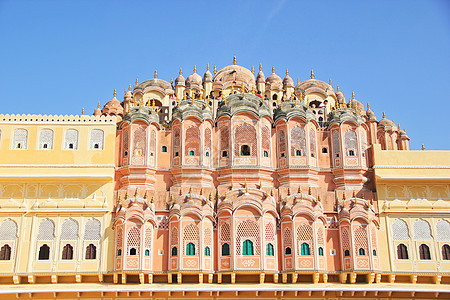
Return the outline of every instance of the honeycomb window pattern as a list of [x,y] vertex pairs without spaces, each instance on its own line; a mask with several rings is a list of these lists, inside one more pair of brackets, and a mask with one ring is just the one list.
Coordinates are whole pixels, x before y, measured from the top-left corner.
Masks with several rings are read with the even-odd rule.
[[236,255],[242,255],[241,247],[243,242],[248,239],[254,243],[254,255],[261,255],[260,238],[260,233],[259,235],[260,230],[259,225],[255,222],[249,219],[248,219],[239,223],[237,227],[236,242]]

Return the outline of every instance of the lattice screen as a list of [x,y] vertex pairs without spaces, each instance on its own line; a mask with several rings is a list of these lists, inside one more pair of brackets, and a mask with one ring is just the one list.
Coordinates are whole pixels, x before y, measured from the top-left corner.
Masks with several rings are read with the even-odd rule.
[[356,151],[358,150],[357,143],[357,136],[355,131],[351,130],[347,130],[344,135],[344,142],[346,153],[348,153],[350,149],[354,150],[355,151],[355,155],[357,155],[358,152]]
[[221,138],[220,143],[221,151],[228,151],[229,147],[229,129],[227,125],[226,125],[222,127],[221,128],[221,132],[220,136]]
[[136,249],[136,254],[139,255],[140,253],[140,231],[137,227],[133,227],[128,231],[127,242],[127,252],[129,255],[131,247]]
[[297,250],[297,254],[301,256],[301,249],[300,245],[305,242],[310,246],[310,253],[314,253],[313,240],[313,230],[311,225],[307,224],[302,224],[297,227],[297,243],[298,245]]
[[204,232],[204,244],[210,246],[212,243],[212,235],[211,228],[209,227],[207,227]]
[[124,152],[128,151],[129,145],[129,132],[127,131],[124,132],[123,141],[123,152],[126,153]]
[[429,223],[423,220],[419,219],[420,220],[416,220],[414,224],[414,239],[417,240],[432,240],[431,233],[431,229]]
[[204,137],[205,149],[208,151],[212,150],[211,149],[211,130],[210,128],[206,128],[205,131]]
[[260,236],[259,234],[260,230],[259,225],[255,222],[249,219],[241,222],[237,225],[236,246],[236,254],[241,255],[241,245],[244,240],[249,239],[253,241],[254,245],[255,255],[260,255],[261,251],[260,242]]
[[342,238],[342,244],[343,250],[350,250],[350,237],[348,228],[342,228],[341,234]]
[[292,234],[290,229],[288,228],[286,228],[283,233],[284,244],[285,246],[288,245],[292,245]]
[[365,228],[362,226],[357,226],[356,229],[353,230],[355,247],[355,255],[358,255],[358,252],[360,248],[363,248],[364,249],[366,254],[368,254],[368,244],[367,237],[368,239],[366,228]]
[[78,224],[75,220],[69,219],[68,219],[64,221],[61,228],[61,234],[60,239],[63,240],[77,240],[78,238]]
[[437,234],[437,240],[441,242],[446,242],[450,241],[450,224],[448,221],[444,220],[441,219],[441,220],[437,222],[436,226]]
[[7,219],[2,222],[0,226],[0,240],[15,240],[17,236],[17,223],[10,219]]
[[236,156],[240,156],[240,145],[243,144],[247,144],[250,146],[251,150],[251,156],[256,156],[257,149],[256,144],[256,132],[255,127],[251,125],[246,123],[243,123],[236,127],[235,131],[234,144],[234,151]]
[[340,153],[340,145],[339,136],[338,132],[334,132],[333,135],[333,148],[335,153]]
[[275,227],[273,223],[274,222],[267,222],[265,226],[265,240],[268,241],[274,241],[275,239]]
[[[49,129],[44,129],[40,131],[39,142],[39,149],[53,149],[53,130]],[[44,146],[45,144],[46,146],[46,147]]]
[[48,219],[42,220],[39,226],[39,231],[37,239],[40,240],[53,240],[54,238],[55,225],[54,222]]
[[118,228],[116,236],[116,241],[117,249],[121,249],[123,244],[123,232],[122,228]]
[[262,139],[261,141],[262,145],[262,149],[268,151],[269,154],[270,152],[270,146],[271,136],[269,127],[266,124],[262,129]]
[[408,240],[410,239],[409,235],[408,226],[406,222],[401,219],[398,219],[394,221],[392,225],[392,230],[393,240]]
[[[192,223],[188,225],[183,229],[183,253],[186,254],[186,246],[188,243],[192,243],[195,245],[195,249],[199,249],[199,227]],[[198,254],[198,250],[194,253]]]
[[318,225],[317,234],[317,240],[318,246],[324,247],[325,243],[324,242],[324,230],[322,225]]
[[152,241],[152,227],[147,227],[145,230],[145,248],[150,249],[151,249]]
[[304,156],[306,155],[306,136],[305,131],[303,127],[295,126],[297,127],[292,128],[291,131],[291,154],[292,156],[296,156],[296,150],[300,150],[301,151],[301,155]]
[[[90,149],[103,149],[104,139],[104,134],[103,130],[95,129],[91,131],[90,144]],[[94,146],[97,145],[97,148]]]
[[92,220],[87,221],[85,225],[85,226],[84,240],[98,240],[100,239],[100,235],[101,225],[100,221],[99,221],[95,219],[90,219]]
[[139,126],[134,130],[133,143],[133,151],[135,156],[143,156],[145,152],[146,148],[146,132],[144,126]]
[[220,228],[220,237],[221,241],[231,241],[231,231],[229,223],[223,223]]
[[18,145],[20,142],[22,150],[23,149],[27,149],[27,143],[28,131],[24,129],[16,129],[14,132],[14,142],[15,148],[18,148],[17,144]]
[[309,132],[310,148],[310,152],[311,154],[315,154],[316,153],[315,148],[316,150],[316,138],[315,131],[312,129],[310,129]]
[[278,133],[278,137],[279,147],[280,153],[286,151],[286,139],[285,132],[282,128]]
[[200,131],[198,126],[196,125],[192,125],[186,130],[185,139],[185,154],[188,155],[190,150],[194,150],[195,155],[198,156],[200,153]]
[[180,139],[180,130],[178,127],[174,129],[174,135],[173,139],[174,149],[175,151],[179,151],[180,149],[181,142]]
[[178,229],[175,227],[172,228],[171,245],[177,245],[178,243]]
[[[78,149],[78,131],[74,129],[70,129],[66,131],[65,138],[65,149]],[[72,148],[69,146],[72,145]]]
[[151,130],[150,133],[150,143],[149,147],[150,152],[155,153],[156,151],[156,134],[155,130]]
[[377,234],[375,226],[372,225],[370,231],[371,229],[371,242],[372,250],[377,250]]

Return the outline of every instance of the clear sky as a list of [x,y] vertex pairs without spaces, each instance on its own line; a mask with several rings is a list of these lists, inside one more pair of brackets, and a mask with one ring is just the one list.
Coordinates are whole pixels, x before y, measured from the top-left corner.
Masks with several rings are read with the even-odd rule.
[[261,64],[267,77],[273,65],[277,74],[283,78],[287,67],[293,80],[308,80],[311,68],[318,79],[328,82],[331,77],[334,88],[337,83],[347,99],[355,91],[356,99],[370,105],[380,121],[384,110],[387,118],[401,124],[411,139],[411,149],[420,149],[422,142],[427,149],[450,149],[450,1],[379,1],[169,1],[0,1],[0,113],[61,114],[80,114],[83,106],[90,115],[99,101],[103,105],[112,98],[114,88],[118,91],[118,99],[122,101],[124,90],[138,78],[142,81],[153,77],[154,71],[158,69],[158,77],[169,81],[177,76],[181,66],[185,77],[192,73],[194,64],[202,76],[207,63],[218,68],[231,64],[233,55],[237,55],[237,63],[248,68]]

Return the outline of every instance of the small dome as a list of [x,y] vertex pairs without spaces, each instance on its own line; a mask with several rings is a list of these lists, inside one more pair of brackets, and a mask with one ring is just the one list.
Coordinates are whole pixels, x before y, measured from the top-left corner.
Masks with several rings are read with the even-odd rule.
[[286,76],[283,81],[283,87],[285,88],[290,87],[294,87],[294,83],[292,78],[290,77],[287,68],[286,71]]
[[185,85],[185,79],[182,75],[182,69],[180,68],[179,76],[175,79],[175,85],[178,86],[180,85],[183,86]]
[[263,72],[262,71],[262,66],[260,63],[259,69],[259,73],[257,75],[257,83],[264,83],[265,81],[265,76]]
[[199,89],[202,85],[202,77],[198,74],[196,73],[196,69],[194,66],[194,73],[187,77],[186,82],[186,87],[190,89],[194,88]]
[[369,121],[377,121],[376,117],[373,111],[369,108],[368,108],[366,112],[366,115]]
[[123,107],[122,107],[120,102],[116,97],[116,90],[114,90],[114,97],[108,102],[107,102],[102,111],[103,114],[106,115],[123,115]]
[[212,82],[213,77],[210,71],[209,70],[209,65],[208,63],[207,70],[204,74],[203,79],[204,82]]
[[93,115],[96,116],[100,116],[102,113],[101,109],[99,107],[96,109],[95,110]]
[[281,77],[280,77],[276,74],[275,73],[274,68],[272,68],[272,73],[266,80],[267,89],[277,89],[275,88],[281,89],[283,83]]
[[389,127],[391,127],[391,129],[396,128],[396,126],[394,122],[386,118],[384,112],[383,115],[383,119],[380,120],[378,124],[378,126]]

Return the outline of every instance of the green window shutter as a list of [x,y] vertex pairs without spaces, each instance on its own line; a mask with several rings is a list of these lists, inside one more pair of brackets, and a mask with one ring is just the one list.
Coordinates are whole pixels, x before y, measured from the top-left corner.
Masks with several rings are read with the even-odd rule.
[[319,247],[318,254],[319,252],[319,256],[323,256],[323,248],[321,247]]
[[204,254],[206,256],[210,256],[210,248],[209,247],[205,247]]
[[301,255],[310,255],[310,249],[308,244],[307,243],[303,243],[301,246]]
[[189,255],[195,255],[195,245],[192,243],[188,243],[187,245],[186,254]]
[[274,248],[272,244],[270,243],[269,242],[266,246],[266,255],[269,256],[274,256]]
[[254,255],[254,252],[253,245],[252,241],[248,240],[246,240],[245,242],[244,240],[243,247],[243,255]]
[[222,256],[229,256],[230,254],[230,247],[228,243],[224,243],[222,246]]

